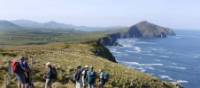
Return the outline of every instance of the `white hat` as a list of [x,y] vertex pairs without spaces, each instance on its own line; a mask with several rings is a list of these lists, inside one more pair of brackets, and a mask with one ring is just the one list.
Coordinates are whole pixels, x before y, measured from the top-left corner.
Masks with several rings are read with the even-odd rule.
[[50,66],[51,64],[52,63],[48,62],[47,61],[46,66]]
[[85,64],[85,68],[88,68],[90,66],[86,65]]

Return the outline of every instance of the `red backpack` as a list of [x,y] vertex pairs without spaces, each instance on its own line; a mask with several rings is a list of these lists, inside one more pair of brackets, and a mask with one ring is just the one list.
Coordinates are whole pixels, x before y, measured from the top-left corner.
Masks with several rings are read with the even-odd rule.
[[12,60],[12,62],[11,66],[14,73],[17,73],[17,71],[19,68],[19,62],[16,60]]

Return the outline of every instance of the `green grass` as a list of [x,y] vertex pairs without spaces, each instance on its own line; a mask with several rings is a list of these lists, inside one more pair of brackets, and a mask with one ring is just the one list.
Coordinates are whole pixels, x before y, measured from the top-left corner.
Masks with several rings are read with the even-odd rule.
[[26,32],[18,31],[19,32],[14,32],[0,33],[0,46],[5,45],[23,45],[40,44],[38,45],[43,44],[45,44],[54,42],[58,42],[73,43],[83,42],[86,41],[95,40],[104,36],[106,36],[107,33],[103,32],[92,32],[84,33],[86,32],[72,33],[67,33],[63,32],[65,33],[55,32],[28,32],[30,31]]
[[[56,44],[40,45],[31,45],[17,46],[4,48],[4,52],[17,54],[16,58],[18,58],[22,55],[27,55],[30,59],[33,58],[35,62],[35,64],[33,64],[33,70],[34,74],[33,76],[34,80],[38,87],[36,88],[43,88],[38,86],[41,86],[39,85],[44,83],[42,77],[45,72],[45,69],[44,64],[49,61],[49,62],[54,63],[56,64],[58,71],[58,79],[56,84],[54,85],[60,86],[57,88],[72,88],[75,86],[74,85],[71,80],[72,75],[75,68],[80,65],[84,66],[85,65],[94,66],[96,72],[97,70],[97,73],[99,69],[104,69],[111,74],[111,78],[106,86],[108,88],[112,88],[114,87],[119,88],[175,88],[174,86],[166,82],[164,82],[158,79],[147,74],[142,73],[132,69],[127,68],[119,64],[111,62],[100,56],[96,56],[92,51],[95,49],[101,49],[100,46],[95,43],[88,43],[90,44],[84,43],[75,43],[71,44],[55,43]],[[7,60],[11,58],[10,54],[5,54],[2,59]],[[0,77],[3,77],[5,74],[5,72],[0,71]],[[107,55],[109,56],[106,51],[101,50],[102,52],[100,53],[107,53],[101,55]],[[4,81],[0,79],[0,84]],[[132,83],[132,87],[131,87],[131,83]]]

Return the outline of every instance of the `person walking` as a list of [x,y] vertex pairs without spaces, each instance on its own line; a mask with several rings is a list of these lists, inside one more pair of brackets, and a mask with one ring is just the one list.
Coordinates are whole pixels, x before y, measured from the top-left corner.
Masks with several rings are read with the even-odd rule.
[[82,72],[82,76],[81,79],[82,77],[83,88],[86,88],[87,84],[87,78],[88,66],[86,65],[83,70]]
[[23,57],[21,60],[21,64],[22,68],[25,72],[25,78],[26,84],[26,88],[33,88],[34,87],[31,79],[31,69],[28,63],[28,58],[27,57]]
[[52,77],[54,83],[57,79],[57,74],[58,76],[57,71],[56,64],[54,64],[52,66],[52,70],[53,76]]
[[50,62],[47,62],[46,64],[47,72],[45,76],[46,81],[45,84],[45,88],[52,88],[53,74],[52,67]]
[[12,62],[12,64],[11,64],[13,72],[16,76],[18,83],[18,88],[25,88],[25,85],[26,83],[24,69],[23,71],[21,64],[20,66],[21,60],[20,62],[15,59],[13,59]]
[[88,82],[87,80],[88,86],[88,88],[94,88],[95,84],[96,76],[96,72],[94,71],[92,66],[91,66],[87,74],[87,78]]
[[76,84],[76,88],[82,88],[83,86],[81,76],[82,70],[83,70],[81,66],[78,66],[75,72],[74,79],[75,77]]
[[99,71],[99,88],[104,88],[105,83],[108,82],[109,78],[109,74],[107,72],[103,72],[105,71],[101,69]]

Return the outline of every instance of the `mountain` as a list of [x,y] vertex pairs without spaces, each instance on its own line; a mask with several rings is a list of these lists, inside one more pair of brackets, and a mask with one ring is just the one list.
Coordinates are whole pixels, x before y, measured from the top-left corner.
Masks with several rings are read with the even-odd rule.
[[172,29],[164,27],[162,27],[158,25],[145,21],[141,21],[143,22],[140,22],[130,27],[127,32],[120,32],[111,34],[103,38],[99,39],[99,42],[105,45],[115,45],[117,44],[116,41],[121,38],[167,38],[165,37],[175,35],[175,33]]
[[30,28],[33,29],[57,29],[67,30],[72,29],[80,31],[91,32],[96,32],[96,31],[100,32],[104,31],[109,32],[107,31],[112,32],[118,30],[124,29],[127,27],[96,27],[82,26],[78,26],[70,24],[60,23],[55,21],[51,21],[43,23],[33,21],[29,20],[15,20],[11,22],[17,25],[22,26],[22,27],[30,29]]
[[65,30],[69,29],[73,29],[74,27],[74,26],[69,24],[59,23],[54,21],[50,21],[45,23],[41,23],[28,20],[16,20],[12,21],[14,24],[19,25],[26,28],[35,28],[42,29],[40,28],[49,29],[67,29]]
[[20,29],[23,28],[11,22],[3,20],[0,20],[0,31],[8,31],[13,30]]
[[42,24],[40,23],[29,20],[15,20],[11,22],[13,23],[20,26],[27,28],[37,28],[42,27]]
[[69,24],[59,23],[54,21],[50,21],[48,22],[43,24],[44,27],[46,28],[59,29],[74,29],[74,26]]
[[130,28],[128,32],[126,32],[128,33],[124,35],[127,37],[136,37],[151,38],[157,37],[160,38],[167,37],[167,35],[175,35],[175,34],[171,29],[159,26],[146,21],[141,21],[143,22],[140,22],[135,25],[131,27]]

